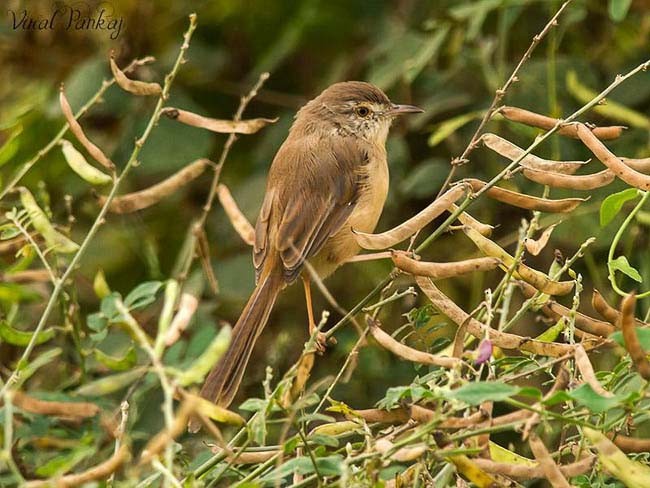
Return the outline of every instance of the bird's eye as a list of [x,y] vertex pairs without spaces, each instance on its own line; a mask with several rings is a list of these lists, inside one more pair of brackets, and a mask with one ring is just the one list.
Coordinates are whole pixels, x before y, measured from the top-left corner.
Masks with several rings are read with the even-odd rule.
[[355,109],[356,114],[361,117],[366,117],[370,114],[370,110],[368,107],[362,106],[360,106]]

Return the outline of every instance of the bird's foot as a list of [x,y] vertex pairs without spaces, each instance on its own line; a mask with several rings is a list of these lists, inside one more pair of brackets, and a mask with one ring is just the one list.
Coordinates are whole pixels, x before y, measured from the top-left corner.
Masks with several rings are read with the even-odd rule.
[[322,332],[318,332],[316,337],[315,344],[316,350],[319,355],[322,355],[325,351],[327,347],[328,343],[334,346],[337,342],[333,336],[328,339],[327,334]]

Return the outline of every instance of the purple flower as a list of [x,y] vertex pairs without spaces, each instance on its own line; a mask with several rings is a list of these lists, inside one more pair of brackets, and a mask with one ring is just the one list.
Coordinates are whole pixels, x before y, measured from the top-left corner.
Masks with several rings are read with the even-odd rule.
[[480,365],[486,362],[491,358],[493,350],[493,345],[490,340],[486,339],[481,342],[476,352],[475,365]]

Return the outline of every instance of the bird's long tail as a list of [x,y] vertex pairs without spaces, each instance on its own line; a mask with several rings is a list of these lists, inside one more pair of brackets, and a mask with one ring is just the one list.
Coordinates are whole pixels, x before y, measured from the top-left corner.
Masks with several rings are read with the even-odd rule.
[[[228,349],[208,376],[201,390],[200,395],[222,407],[228,407],[234,398],[237,392],[256,341],[266,324],[276,299],[283,286],[283,281],[278,273],[270,272],[260,280],[242,312],[233,330],[233,337]],[[190,423],[190,431],[198,430],[198,425]]]

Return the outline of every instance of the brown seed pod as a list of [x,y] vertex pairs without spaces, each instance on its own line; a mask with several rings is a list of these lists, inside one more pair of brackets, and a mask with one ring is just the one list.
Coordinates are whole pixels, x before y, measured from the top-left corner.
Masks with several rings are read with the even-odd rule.
[[[517,464],[496,462],[488,459],[476,458],[474,461],[480,468],[489,473],[498,474],[519,480],[527,480],[544,477],[545,475],[541,466],[533,467],[523,464]],[[590,471],[595,463],[597,459],[595,455],[589,455],[578,461],[570,464],[558,466],[561,472],[566,477],[571,478]]]
[[[486,195],[490,198],[513,206],[525,209],[551,213],[569,213],[587,199],[571,198],[554,200],[530,196],[502,188],[498,187],[491,187],[486,191]],[[488,184],[478,179],[471,178],[462,181],[469,183],[474,191],[478,192]]]
[[548,227],[543,231],[541,235],[537,240],[531,239],[526,239],[524,243],[527,251],[531,254],[535,256],[539,255],[546,246],[551,235],[553,231],[558,224],[558,222]]
[[111,171],[115,171],[115,164],[102,152],[100,148],[87,138],[81,126],[74,116],[74,115],[64,92],[63,85],[61,85],[59,98],[61,109],[72,133],[94,159],[103,166]]
[[650,175],[646,175],[631,168],[609,150],[594,134],[589,128],[582,124],[575,124],[577,133],[581,141],[592,151],[594,155],[618,177],[626,183],[637,188],[644,190],[650,190]]
[[477,338],[482,339],[486,337],[492,341],[493,345],[502,349],[527,351],[544,356],[559,357],[569,354],[573,354],[575,349],[574,345],[551,342],[545,342],[509,333],[501,332],[486,326],[470,316],[437,288],[429,278],[421,277],[416,277],[417,284],[438,310],[458,325],[466,323],[468,333]]
[[0,273],[0,281],[6,283],[22,283],[43,282],[47,282],[51,280],[51,274],[45,269],[37,269],[33,270],[26,270],[9,273]]
[[[130,213],[150,207],[176,191],[183,186],[194,180],[203,173],[206,167],[213,164],[209,159],[198,159],[161,182],[143,190],[124,195],[114,198],[109,207],[109,211],[113,213],[123,214]],[[104,205],[106,198],[105,196],[99,196],[99,204]]]
[[[541,310],[546,316],[555,320],[562,318],[570,318],[573,312],[575,317],[575,326],[579,329],[588,333],[601,337],[607,337],[613,333],[615,329],[611,324],[594,318],[577,311],[572,312],[570,309],[552,300],[547,300],[541,308]],[[531,298],[538,292],[535,288],[524,282],[518,282],[519,287],[527,298]]]
[[110,54],[110,67],[117,84],[124,90],[135,95],[142,96],[158,96],[162,95],[162,89],[158,83],[142,82],[144,81],[133,80],[127,77],[119,68],[115,62],[113,53]]
[[[112,456],[107,460],[80,473],[70,474],[62,476],[56,479],[56,486],[60,488],[72,488],[81,486],[92,481],[102,480],[106,480],[111,474],[116,472],[122,465],[130,459],[130,451],[127,444],[122,444]],[[52,486],[52,479],[34,480],[28,481],[23,485],[27,488],[46,488]]]
[[218,133],[235,134],[253,134],[270,124],[277,122],[278,118],[269,119],[265,118],[260,118],[245,120],[229,120],[217,119],[205,117],[195,113],[171,107],[166,107],[161,112],[162,115],[187,125],[212,131]]
[[532,452],[539,464],[544,476],[549,482],[553,488],[571,488],[571,486],[566,479],[544,444],[536,434],[530,435],[529,444]]
[[626,165],[635,170],[642,173],[650,173],[650,158],[637,159],[633,158],[620,158]]
[[[522,167],[544,171],[550,171],[565,174],[572,174],[589,162],[577,161],[556,161],[543,159],[531,154],[527,154],[519,163]],[[519,159],[525,151],[521,148],[509,141],[491,133],[486,133],[481,139],[485,146],[497,153],[513,161]]]
[[[607,321],[618,328],[620,322],[620,312],[613,307],[608,303],[597,289],[594,289],[592,296],[592,305],[597,312]],[[650,325],[636,318],[635,319],[636,325],[640,327],[646,327]]]
[[580,372],[584,381],[590,385],[595,392],[604,397],[613,397],[612,393],[604,389],[598,380],[588,356],[584,348],[581,344],[577,344],[574,357],[576,366]]
[[620,326],[622,331],[625,347],[631,357],[637,371],[645,380],[650,380],[650,362],[647,358],[647,354],[643,349],[639,341],[636,330],[635,315],[636,295],[634,292],[624,297],[621,303],[620,318]]
[[397,341],[379,327],[376,321],[368,318],[368,325],[372,335],[379,344],[392,353],[406,360],[418,363],[433,365],[446,368],[453,368],[462,363],[459,359],[448,357],[438,356],[414,349],[403,344]]
[[564,188],[578,190],[591,190],[603,187],[613,182],[615,178],[615,174],[611,170],[607,169],[597,173],[586,175],[568,175],[532,169],[523,169],[523,176],[534,182],[556,188]]
[[[560,120],[515,107],[505,106],[498,110],[506,119],[534,127],[546,130],[552,129]],[[607,127],[597,127],[593,129],[594,136],[602,140],[609,140],[618,138],[627,127],[623,126],[609,126]],[[579,138],[575,127],[572,123],[567,125],[560,127],[557,133],[561,135],[577,139]]]
[[[544,293],[550,295],[564,295],[570,293],[574,285],[573,281],[558,282],[553,280],[542,272],[533,269],[522,263],[518,263],[513,276],[520,278]],[[506,271],[510,268],[515,265],[515,259],[496,243],[478,233],[477,231],[471,228],[465,228],[463,232],[471,239],[481,252],[489,256],[497,258],[502,262],[501,267]]]
[[218,198],[228,217],[233,227],[237,233],[245,243],[252,246],[254,244],[255,236],[255,230],[248,220],[241,211],[231,194],[227,186],[223,184],[219,184],[217,191]]
[[438,280],[462,275],[475,272],[489,271],[495,269],[502,263],[498,258],[477,258],[454,262],[443,263],[418,261],[409,257],[409,253],[402,251],[391,251],[391,257],[395,266],[404,271],[414,275],[427,276],[435,280]]
[[20,391],[15,391],[13,395],[13,404],[25,411],[37,414],[50,416],[70,418],[87,418],[96,416],[100,411],[99,407],[93,403],[87,402],[71,402],[49,401],[34,398]]
[[[476,230],[484,236],[488,237],[492,234],[493,226],[483,223],[479,221],[466,212],[462,212],[458,217],[458,220],[464,225],[471,227]],[[452,204],[451,210],[455,212],[459,208],[456,204]]]
[[450,209],[452,204],[462,197],[468,194],[469,190],[469,185],[460,184],[451,188],[441,196],[420,212],[398,226],[380,234],[369,234],[353,230],[357,242],[362,249],[372,250],[387,249],[405,240],[414,234],[437,217],[443,212]]

